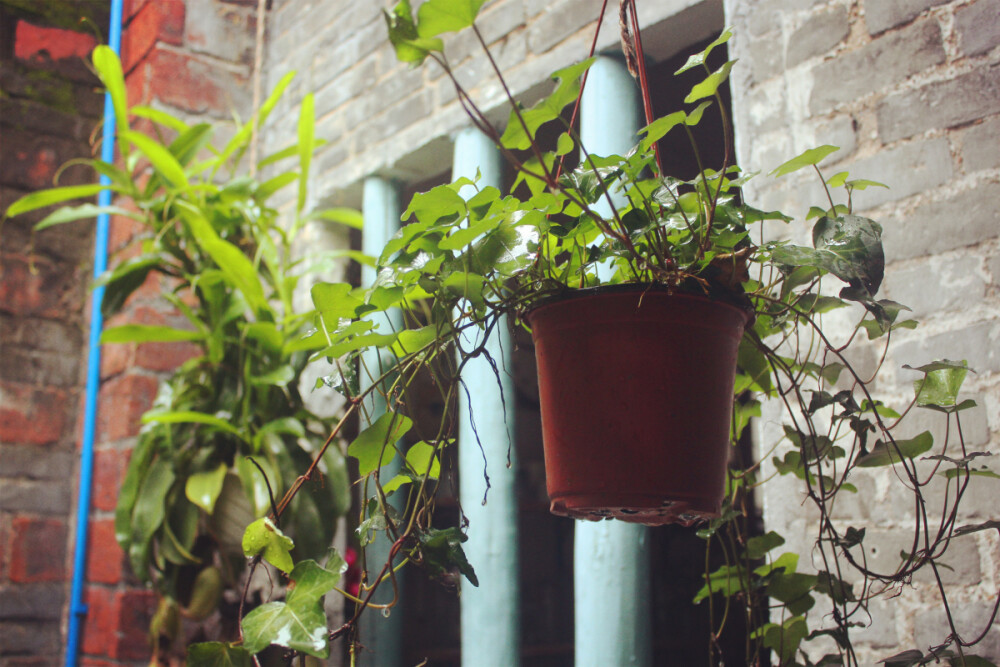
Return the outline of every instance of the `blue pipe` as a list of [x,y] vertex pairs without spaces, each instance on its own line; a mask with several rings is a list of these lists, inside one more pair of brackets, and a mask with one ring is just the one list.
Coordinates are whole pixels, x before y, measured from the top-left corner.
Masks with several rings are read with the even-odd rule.
[[[100,337],[103,329],[102,304],[105,288],[101,286],[93,289],[85,395],[83,440],[81,453],[73,568],[65,659],[65,667],[77,666],[83,619],[89,610],[83,599],[85,582],[90,503],[93,477],[95,429],[97,414],[97,400],[100,381]],[[109,225],[109,215],[100,214],[96,224],[94,259],[94,277],[100,276],[107,268]],[[106,92],[101,159],[110,164],[114,159],[116,118],[110,94]],[[112,0],[110,10],[109,45],[116,55],[121,52],[122,0]],[[105,189],[100,192],[98,202],[101,207],[111,206],[111,189]],[[102,185],[110,186],[110,179],[102,175],[100,181]]]

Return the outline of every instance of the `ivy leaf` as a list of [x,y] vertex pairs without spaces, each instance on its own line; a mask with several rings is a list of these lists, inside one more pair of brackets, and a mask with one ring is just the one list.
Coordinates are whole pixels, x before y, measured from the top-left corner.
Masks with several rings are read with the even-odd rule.
[[706,47],[702,52],[691,55],[683,66],[674,73],[678,75],[693,68],[704,64],[713,50],[718,46],[727,42],[732,36],[732,31],[730,27],[723,31],[721,35]]
[[392,461],[395,456],[395,443],[412,428],[412,420],[404,415],[387,412],[379,417],[376,421],[358,435],[348,448],[348,455],[357,459],[359,463],[359,475],[363,477]]
[[469,580],[473,585],[478,587],[479,583],[472,565],[468,561],[461,544],[469,538],[456,526],[442,530],[430,528],[418,535],[421,552],[425,560],[426,565],[434,576],[443,576],[449,574],[454,567]]
[[800,644],[810,633],[804,616],[793,616],[780,625],[774,624],[766,624],[763,634],[764,645],[779,653],[781,664],[788,664],[794,656]]
[[391,13],[383,11],[387,26],[390,41],[394,48],[398,60],[402,62],[408,62],[415,66],[423,62],[432,51],[443,51],[443,41],[438,38],[423,38],[418,35],[412,16],[412,10],[409,0],[401,0],[395,6]]
[[881,440],[877,441],[871,452],[859,458],[856,464],[860,467],[878,467],[897,463],[901,460],[900,456],[911,459],[931,449],[933,445],[933,437],[929,431],[925,431],[910,440],[897,440],[894,446]]
[[755,560],[761,558],[769,551],[785,543],[785,539],[779,534],[773,531],[771,531],[766,534],[761,536],[753,537],[747,540],[746,554],[748,559]]
[[261,554],[265,560],[284,572],[288,573],[293,567],[293,561],[289,552],[294,546],[294,542],[282,532],[267,516],[253,522],[246,528],[242,541],[242,548],[245,556],[252,557]]
[[787,161],[770,172],[769,175],[779,177],[799,170],[803,168],[819,164],[825,158],[839,150],[839,147],[831,145],[825,145],[807,150],[801,154]]
[[[692,103],[698,100],[715,95],[719,88],[729,77],[730,72],[736,61],[732,60],[727,62],[701,82],[695,85],[684,100],[685,103]],[[699,119],[704,107],[697,109]],[[696,119],[691,125],[696,124]]]
[[186,663],[188,667],[252,667],[252,655],[245,648],[232,646],[222,642],[205,642],[188,645],[187,656]]
[[485,0],[427,0],[418,10],[417,34],[422,38],[432,38],[447,32],[455,32],[472,26]]
[[957,397],[969,369],[967,361],[956,362],[945,359],[915,368],[906,365],[902,367],[925,373],[924,378],[913,382],[917,405],[923,407],[940,408],[946,411],[953,411],[959,409],[956,405]]
[[837,260],[830,263],[828,270],[850,284],[860,283],[872,296],[878,291],[883,278],[885,261],[881,238],[882,229],[879,224],[867,218],[854,215],[847,215],[834,218],[823,217],[818,220],[813,229],[813,244],[817,251],[825,250],[833,255]]
[[224,463],[220,463],[216,468],[210,470],[197,472],[188,477],[185,486],[185,495],[193,503],[209,514],[213,513],[215,504],[222,490],[223,482],[228,468]]
[[252,653],[257,653],[272,643],[316,657],[326,659],[329,654],[327,620],[322,601],[324,595],[337,585],[345,568],[343,561],[339,556],[332,557],[324,568],[312,560],[301,561],[289,574],[291,583],[285,602],[271,602],[253,610],[243,619],[244,647]]
[[502,146],[512,149],[522,150],[530,147],[539,127],[558,118],[565,107],[576,100],[579,93],[579,80],[597,59],[590,58],[581,62],[559,70],[552,74],[551,78],[558,82],[552,94],[544,98],[529,109],[512,111],[501,139]]

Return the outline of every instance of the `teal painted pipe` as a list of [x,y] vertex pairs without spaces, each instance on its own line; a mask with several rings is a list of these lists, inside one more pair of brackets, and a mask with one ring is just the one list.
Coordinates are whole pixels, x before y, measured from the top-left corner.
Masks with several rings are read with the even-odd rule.
[[[641,526],[611,521],[596,523],[577,521],[575,531],[574,556],[575,633],[575,667],[648,666],[652,661],[648,528]],[[638,87],[623,63],[616,59],[602,56],[591,67],[581,103],[581,140],[592,155],[624,154],[635,145],[641,122],[641,111]],[[597,210],[606,215],[611,212],[607,202],[602,201]],[[625,197],[620,194],[612,194],[617,206]]]
[[[517,503],[514,466],[514,393],[511,355],[513,348],[508,321],[504,318],[486,342],[486,349],[496,362],[499,379],[487,359],[478,356],[465,365],[462,376],[469,394],[459,389],[459,444],[460,498],[463,510],[469,519],[468,540],[463,547],[480,580],[478,589],[463,579],[461,595],[462,667],[516,667],[520,662]],[[500,153],[491,141],[476,128],[467,128],[455,136],[452,178],[465,176],[474,180],[478,169],[481,176],[477,186],[502,188],[502,166]],[[470,351],[481,342],[482,338],[471,335],[464,338],[463,347]],[[463,197],[471,197],[476,191],[471,185],[460,191]],[[490,477],[488,496],[484,473]]]
[[[362,211],[364,220],[362,247],[364,253],[377,257],[386,243],[399,230],[401,211],[398,186],[388,179],[373,176],[366,179],[364,183]],[[357,664],[362,667],[398,667],[402,665],[402,605],[398,605],[386,616],[377,610],[367,610],[359,620],[361,641],[365,648],[358,657]],[[367,568],[371,577],[377,576],[388,557],[391,544],[383,533],[379,533],[374,542],[365,549]],[[377,322],[379,332],[402,330],[402,314],[395,312]],[[385,412],[385,402],[377,392],[367,406],[371,422]],[[391,601],[393,594],[391,582],[385,582],[372,598],[372,602],[384,604]],[[400,471],[400,462],[396,461],[382,468],[380,478],[384,484]],[[364,266],[362,272],[362,285],[371,285],[376,276],[375,268]],[[377,357],[365,356],[364,363],[373,375],[378,376],[379,361]],[[362,390],[370,386],[372,381],[363,370],[361,376]],[[385,368],[393,360],[383,358],[382,364]],[[402,577],[397,574],[397,581],[402,585]],[[368,426],[362,418],[362,427]],[[403,498],[391,499],[399,502]],[[369,488],[369,495],[375,492]]]

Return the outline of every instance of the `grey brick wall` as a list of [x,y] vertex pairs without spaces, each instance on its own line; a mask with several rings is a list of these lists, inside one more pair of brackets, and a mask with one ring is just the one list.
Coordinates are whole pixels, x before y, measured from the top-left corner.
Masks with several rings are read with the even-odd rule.
[[[969,376],[965,388],[981,409],[962,415],[966,441],[972,448],[1000,454],[1000,261],[1000,98],[1000,3],[995,0],[840,0],[796,4],[775,0],[726,0],[727,22],[736,28],[731,55],[741,60],[734,73],[734,103],[739,157],[744,168],[766,173],[791,156],[816,144],[831,143],[843,148],[824,165],[827,176],[842,170],[887,183],[892,189],[861,192],[855,205],[884,224],[888,265],[883,295],[909,305],[922,323],[918,330],[899,332],[887,362],[892,370],[877,389],[885,397],[901,402],[912,396],[913,373],[899,368],[946,356],[967,359],[977,373]],[[931,584],[921,580],[889,604],[872,607],[873,625],[862,633],[861,664],[872,664],[901,648],[924,648],[944,640],[947,630]],[[982,630],[1000,578],[997,540],[986,536],[958,543],[946,578],[956,603],[958,628],[968,634]],[[886,474],[865,472],[858,495],[839,507],[835,516],[845,525],[867,526],[871,541],[870,562],[896,558],[900,549],[892,530],[912,522],[912,508],[887,492],[890,481]],[[760,176],[748,188],[749,201],[802,214],[819,193],[818,186],[805,176],[778,181]],[[810,534],[815,517],[791,499],[788,485],[778,484],[764,492],[765,521],[786,534]],[[995,488],[987,487],[964,499],[968,506],[959,524],[995,517]],[[938,440],[945,434],[940,416],[927,412],[908,428],[911,434],[930,428]],[[1000,639],[995,628],[977,652],[998,659]]]

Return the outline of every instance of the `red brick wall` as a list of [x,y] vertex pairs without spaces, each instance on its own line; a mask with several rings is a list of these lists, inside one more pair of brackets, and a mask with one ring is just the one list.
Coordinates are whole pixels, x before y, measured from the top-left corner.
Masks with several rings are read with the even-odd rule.
[[[5,222],[0,243],[0,667],[58,664],[64,644],[80,436],[93,225],[78,222],[43,231],[31,246],[31,227],[45,212]],[[113,534],[113,509],[142,413],[150,406],[161,377],[192,353],[183,344],[150,344],[139,346],[106,346],[103,351],[85,599],[90,609],[84,624],[81,665],[148,664],[147,625],[153,609],[152,593],[135,588]],[[0,139],[3,156],[0,169],[0,208],[25,193],[51,185],[57,168],[70,158],[91,155],[89,139],[103,112],[103,99],[83,61],[96,42],[89,34],[60,28],[39,16],[1,14],[5,43],[0,50]],[[122,54],[130,103],[155,103],[199,122],[249,114],[250,64],[255,28],[253,3],[219,0],[125,0]],[[157,298],[162,286],[153,276],[112,322],[168,323],[179,316]],[[137,227],[129,219],[112,219],[110,246],[125,258]],[[89,182],[94,175],[77,167],[62,174],[60,184]]]

